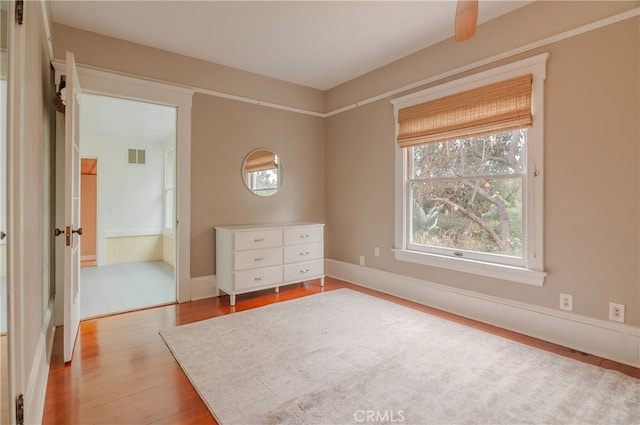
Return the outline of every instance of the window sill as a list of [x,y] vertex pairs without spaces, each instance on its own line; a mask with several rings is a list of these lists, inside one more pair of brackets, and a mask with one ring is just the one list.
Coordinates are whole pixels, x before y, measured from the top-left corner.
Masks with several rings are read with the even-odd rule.
[[453,258],[438,255],[406,250],[394,249],[396,260],[405,261],[430,266],[474,274],[501,279],[513,282],[527,284],[535,286],[543,286],[544,279],[547,273],[543,271],[533,270],[518,267],[496,264],[467,259]]

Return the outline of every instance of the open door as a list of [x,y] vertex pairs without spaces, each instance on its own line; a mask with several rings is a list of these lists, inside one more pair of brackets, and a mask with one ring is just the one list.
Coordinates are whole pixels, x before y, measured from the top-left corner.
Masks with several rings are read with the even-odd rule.
[[64,214],[65,218],[64,281],[64,362],[71,361],[80,321],[80,238],[82,231],[80,224],[80,175],[79,126],[79,106],[81,91],[74,56],[72,52],[66,52],[66,92],[65,115],[65,191]]

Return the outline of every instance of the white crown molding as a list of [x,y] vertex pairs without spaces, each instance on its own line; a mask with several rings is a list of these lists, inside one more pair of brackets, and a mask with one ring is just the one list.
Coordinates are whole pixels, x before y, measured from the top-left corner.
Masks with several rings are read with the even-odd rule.
[[584,352],[636,367],[640,367],[640,327],[600,320],[561,311],[477,293],[414,278],[330,259],[325,259],[326,275],[361,286],[476,320]]
[[326,114],[324,113],[288,106],[241,96],[195,87],[193,87],[194,92],[207,95],[228,99],[276,109],[318,117],[325,118]]

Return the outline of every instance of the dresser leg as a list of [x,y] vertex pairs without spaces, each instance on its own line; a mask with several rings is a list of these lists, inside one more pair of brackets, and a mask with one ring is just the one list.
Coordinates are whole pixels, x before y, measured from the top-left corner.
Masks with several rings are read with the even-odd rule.
[[235,306],[236,299],[236,295],[234,294],[230,294],[230,304],[231,306]]

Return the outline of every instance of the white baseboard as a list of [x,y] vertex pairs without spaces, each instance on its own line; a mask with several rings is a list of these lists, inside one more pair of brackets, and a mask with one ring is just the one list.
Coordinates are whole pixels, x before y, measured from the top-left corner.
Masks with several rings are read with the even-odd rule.
[[552,309],[490,296],[383,271],[334,260],[325,259],[325,275],[361,286],[466,317],[513,331],[635,367],[640,367],[640,327],[600,320]]
[[45,404],[46,391],[48,382],[49,362],[53,341],[54,329],[52,322],[52,310],[53,306],[51,303],[46,312],[33,363],[32,365],[25,365],[30,372],[28,376],[28,380],[24,397],[25,408],[24,424],[31,424],[42,423]]
[[194,301],[207,298],[216,297],[220,295],[220,293],[216,285],[215,275],[209,275],[207,276],[195,277],[191,278],[191,301]]

